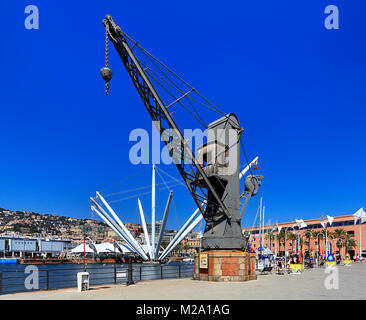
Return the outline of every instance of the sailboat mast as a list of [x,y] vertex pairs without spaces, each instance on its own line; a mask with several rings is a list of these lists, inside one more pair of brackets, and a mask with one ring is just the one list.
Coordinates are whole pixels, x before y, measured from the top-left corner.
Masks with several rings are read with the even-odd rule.
[[151,243],[152,255],[152,259],[155,260],[155,165],[153,165],[152,170],[152,212],[151,235]]
[[260,212],[259,227],[259,246],[261,249],[262,245],[262,238],[261,234],[262,224],[262,196],[260,199]]
[[265,243],[265,222],[264,218],[265,210],[265,205],[263,205],[263,208],[262,213],[263,211],[262,222],[263,226],[262,227],[263,232],[262,233],[263,240],[262,241],[264,247]]

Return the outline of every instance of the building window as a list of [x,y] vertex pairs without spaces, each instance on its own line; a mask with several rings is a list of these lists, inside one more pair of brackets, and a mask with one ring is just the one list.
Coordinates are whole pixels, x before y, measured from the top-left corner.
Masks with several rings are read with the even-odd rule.
[[355,234],[356,233],[352,230],[353,231],[349,231],[348,230],[347,235],[354,236]]

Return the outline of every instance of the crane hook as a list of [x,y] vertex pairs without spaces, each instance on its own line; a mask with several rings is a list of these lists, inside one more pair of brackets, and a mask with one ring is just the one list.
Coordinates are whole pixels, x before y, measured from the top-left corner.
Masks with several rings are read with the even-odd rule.
[[106,83],[106,93],[108,96],[109,92],[109,81],[112,79],[113,73],[111,69],[107,67],[103,67],[100,71],[101,74]]
[[109,40],[108,31],[106,27],[105,47],[105,67],[103,67],[100,71],[101,74],[106,83],[105,82],[106,90],[106,95],[110,94],[109,93],[109,82],[111,79],[113,75],[113,73],[109,67],[108,68],[109,52]]

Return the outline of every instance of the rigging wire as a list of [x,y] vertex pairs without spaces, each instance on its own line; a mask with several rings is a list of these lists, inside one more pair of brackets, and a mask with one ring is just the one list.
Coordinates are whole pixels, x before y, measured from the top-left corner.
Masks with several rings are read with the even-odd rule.
[[[227,118],[230,123],[231,119],[222,111],[216,106],[207,99],[196,90],[182,78],[149,52],[140,45],[125,33],[123,31],[123,35],[127,37],[130,41],[134,42],[134,46],[136,45],[140,50],[149,60],[169,81],[165,80],[166,82],[182,93],[183,93],[183,90],[179,89],[179,87],[159,66],[154,62],[156,62],[163,67],[182,82],[187,86],[193,90],[196,94],[214,108],[216,112]],[[207,128],[197,117],[193,115],[191,111],[180,101],[178,101],[193,117]],[[163,88],[170,94],[175,98],[162,84],[153,77],[149,71],[146,72]],[[240,141],[248,166],[249,163],[243,143],[240,136]],[[157,74],[154,70],[150,68],[148,69]],[[250,173],[253,174],[251,169],[249,166]],[[197,111],[194,109],[197,115],[198,115]],[[162,78],[161,76],[158,77]],[[188,99],[188,94],[187,97]]]
[[[158,173],[158,176],[162,179],[163,183],[164,185],[165,183],[166,188],[169,189],[170,188],[167,184],[165,180],[161,175],[158,170],[154,170]],[[154,168],[157,169],[157,167]]]
[[152,77],[151,73],[147,70],[144,71],[160,86],[172,97],[176,100],[175,101],[179,103],[186,111],[190,113],[192,117],[193,117],[202,125],[206,128],[207,128],[207,126],[200,117],[199,115],[194,115],[182,102],[182,101],[177,98],[167,89],[153,76]]
[[182,94],[186,94],[186,97],[188,101],[192,107],[195,111],[197,115],[198,116],[199,116],[197,111],[190,100],[192,100],[200,104],[210,110],[215,112],[219,114],[217,111],[203,103],[203,102],[193,98],[194,97],[189,96],[191,93],[198,92],[194,89],[196,88],[190,88],[192,89],[188,92],[185,92],[175,84],[173,82],[173,85],[165,79],[158,73],[154,71],[154,70],[150,68],[144,63],[140,60],[139,61],[144,67],[145,65],[145,69],[148,69],[158,77],[169,85],[171,86]]
[[[140,187],[130,189],[117,192],[111,193],[103,196],[106,198],[107,197],[111,197],[117,195],[131,192],[135,191],[139,191],[144,189],[151,188],[151,184],[147,185]],[[156,184],[156,186],[160,186],[164,184],[165,183],[158,183],[160,184]],[[172,180],[174,181],[169,181],[169,183],[172,182],[176,182],[176,180]]]
[[166,172],[162,169],[160,168],[157,169],[172,179],[178,182],[184,184],[182,185],[186,185],[183,183],[179,180]]
[[[126,33],[122,32],[124,36],[134,43],[133,47],[138,47],[142,53],[155,67],[164,77],[160,75],[151,68],[141,61],[138,62],[146,66],[145,71],[151,79],[152,79],[171,96],[176,100],[172,103],[174,104],[178,103],[198,121],[202,125],[206,128],[208,128],[202,119],[191,101],[195,101],[217,113],[221,115],[227,119],[231,124],[231,118],[222,111],[197,91],[189,84],[177,74],[155,57],[130,37]],[[169,91],[163,84],[154,77],[152,73],[156,74],[162,80],[173,88],[186,96],[177,99],[174,94]],[[178,79],[184,84],[189,87],[192,91],[185,93],[171,78],[171,74]],[[195,93],[209,105],[212,107],[210,108],[204,103],[188,95],[191,93]],[[240,136],[239,140],[244,153],[247,164],[249,165],[248,158],[242,141]],[[193,112],[182,102],[183,98],[187,98],[187,100],[191,106],[193,110]],[[114,202],[120,201],[134,197],[132,196],[117,200],[112,201]],[[250,173],[253,174],[251,169],[249,166]],[[163,68],[169,72],[164,72]],[[140,194],[147,194],[151,192],[149,192]],[[121,180],[125,181],[129,178]],[[131,176],[136,176],[136,174]],[[117,183],[118,185],[121,181]],[[170,73],[169,75],[166,73]]]
[[[146,195],[151,194],[151,191],[147,191],[139,194],[129,196],[119,199],[109,201],[109,203],[114,203],[119,202],[130,199],[140,197]],[[180,182],[180,183],[169,186],[171,187],[180,186],[184,185],[185,186],[184,184]],[[168,187],[163,187],[158,189],[158,191],[160,191],[165,190],[170,188]]]
[[251,174],[252,176],[253,174],[251,168],[249,164],[250,164],[245,150],[241,137],[240,136],[239,140],[244,154],[247,164],[249,168],[249,170]]
[[102,189],[101,190],[101,191],[105,191],[110,189],[115,186],[122,183],[123,182],[141,174],[148,170],[150,167],[150,166],[146,168],[139,172],[133,174],[129,176],[124,178],[113,184]]
[[[141,51],[145,56],[149,56],[157,62],[167,70],[181,81],[190,88],[195,89],[167,66],[150,53],[135,41],[125,33],[123,31],[122,33],[123,35],[136,44],[136,45]],[[230,121],[229,117],[222,111],[207,99],[197,91],[195,90],[196,93],[210,105],[216,110],[216,112],[227,118]],[[154,64],[172,83],[172,80],[154,63]]]
[[174,214],[176,225],[176,226],[180,225],[180,223],[177,212],[175,202],[173,197],[172,201],[174,210]]

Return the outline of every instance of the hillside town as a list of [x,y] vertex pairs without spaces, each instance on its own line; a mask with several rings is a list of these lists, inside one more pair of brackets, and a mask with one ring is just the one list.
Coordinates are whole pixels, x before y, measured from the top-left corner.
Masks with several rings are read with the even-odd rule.
[[[100,243],[110,241],[118,241],[120,240],[116,233],[112,230],[103,222],[92,219],[80,219],[52,214],[41,214],[30,211],[16,211],[0,208],[0,237],[42,238],[47,239],[64,239],[71,242],[71,247],[74,247],[83,242],[84,238],[92,239],[96,243]],[[197,232],[190,232],[177,248],[176,253],[187,255],[195,254],[199,247],[199,240]],[[130,232],[140,243],[145,244],[146,242],[144,235],[142,225],[126,222],[125,225]],[[161,245],[164,247],[173,239],[178,230],[165,230]],[[156,221],[156,231],[160,232],[161,221]],[[151,232],[151,224],[147,224],[149,235]]]

